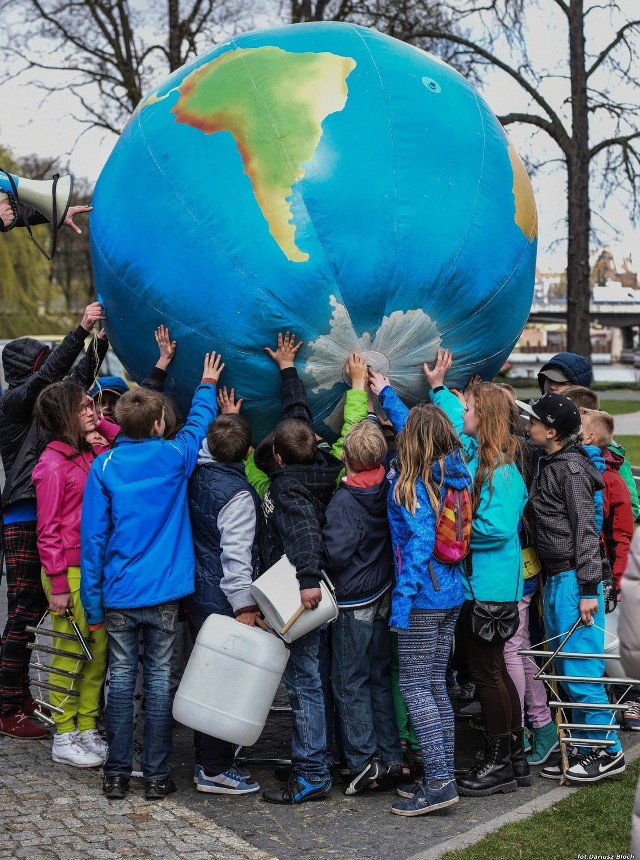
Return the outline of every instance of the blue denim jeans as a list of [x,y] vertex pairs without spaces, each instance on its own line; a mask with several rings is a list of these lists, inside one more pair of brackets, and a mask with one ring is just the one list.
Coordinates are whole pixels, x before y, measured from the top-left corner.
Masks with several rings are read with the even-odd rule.
[[326,707],[321,674],[321,664],[325,659],[321,653],[323,648],[327,648],[327,638],[319,628],[294,641],[290,647],[290,657],[283,676],[294,717],[291,758],[297,775],[310,778],[313,782],[329,778],[329,771],[327,755],[327,722]]
[[341,611],[332,629],[332,676],[334,693],[339,715],[345,763],[351,773],[359,773],[372,755],[378,755],[383,764],[402,763],[402,755],[391,689],[391,645],[388,621],[390,598],[386,595],[372,605],[362,609]]
[[[562,682],[570,701],[576,703],[573,709],[572,723],[592,725],[594,729],[584,730],[571,730],[575,737],[615,740],[614,744],[607,748],[607,752],[619,752],[621,747],[615,730],[607,730],[606,726],[616,724],[613,710],[603,709],[580,709],[579,704],[607,704],[609,700],[602,679],[605,669],[604,659],[561,658],[562,650],[555,661],[558,674],[567,676],[592,677],[593,682]],[[546,636],[552,651],[556,649],[562,636],[569,631],[579,616],[580,592],[575,570],[568,570],[548,578],[544,590],[544,620]],[[598,611],[594,617],[592,626],[579,626],[564,645],[563,650],[572,653],[604,653],[604,631],[605,617],[602,585],[598,584]]]
[[172,701],[170,689],[171,661],[178,620],[178,602],[170,602],[154,606],[132,609],[107,609],[105,614],[108,637],[110,684],[105,715],[109,753],[104,769],[105,776],[130,776],[133,762],[133,698],[138,666],[138,644],[139,630],[143,632],[144,646],[143,671],[145,698],[145,715],[141,766],[145,780],[163,780],[171,773],[168,761],[172,748]]

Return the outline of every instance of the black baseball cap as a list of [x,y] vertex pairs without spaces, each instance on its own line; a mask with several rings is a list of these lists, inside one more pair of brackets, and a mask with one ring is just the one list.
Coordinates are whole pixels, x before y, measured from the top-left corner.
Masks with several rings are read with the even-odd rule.
[[572,401],[560,394],[548,393],[528,404],[517,400],[518,407],[526,414],[539,420],[547,426],[558,431],[560,437],[568,437],[577,433],[581,428],[581,418],[578,409]]

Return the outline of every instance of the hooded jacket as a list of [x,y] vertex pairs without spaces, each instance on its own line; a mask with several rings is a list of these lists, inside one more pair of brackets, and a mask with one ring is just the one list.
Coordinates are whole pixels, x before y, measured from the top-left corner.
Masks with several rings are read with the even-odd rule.
[[86,481],[93,461],[100,453],[109,450],[120,430],[118,425],[102,417],[96,429],[107,442],[93,445],[91,451],[79,451],[58,439],[48,444],[33,471],[32,477],[37,497],[37,538],[38,552],[45,573],[50,577],[52,595],[70,592],[66,574],[70,566],[80,567],[80,528],[82,504]]
[[[605,471],[605,459],[600,448],[594,445],[582,445],[583,450],[587,453],[596,468],[601,476]],[[596,490],[594,497],[594,511],[596,526],[598,533],[602,530],[604,513],[604,502],[602,490]]]
[[622,457],[623,461],[619,469],[619,474],[625,482],[630,493],[633,518],[634,522],[638,519],[638,515],[640,511],[640,505],[634,476],[629,462],[626,458],[626,449],[614,440],[608,448],[611,452]]
[[[35,501],[35,490],[31,481],[32,471],[47,441],[32,422],[34,405],[38,396],[48,385],[65,378],[82,349],[89,332],[79,325],[53,351],[43,342],[27,337],[16,339],[7,344],[2,351],[3,369],[9,387],[0,401],[0,452],[7,481],[2,495],[3,509],[25,500]],[[90,349],[70,375],[86,389],[91,385],[109,346],[107,339],[98,339],[96,349]],[[32,518],[35,519],[35,504]]]
[[[527,492],[524,480],[516,463],[496,467],[491,485],[485,480],[481,487],[472,522],[471,549],[470,557],[465,562],[463,580],[465,598],[493,602],[519,601],[522,597],[524,582],[521,547],[519,533],[521,520],[527,500]],[[478,469],[478,441],[462,432],[464,415],[462,403],[444,386],[436,392],[429,392],[432,401],[446,412],[461,440],[465,459],[473,480]]]
[[604,488],[604,483],[599,472],[581,446],[570,443],[557,452],[539,459],[529,492],[529,499],[533,515],[534,543],[539,556],[547,569],[560,566],[567,570],[575,569],[582,596],[595,596],[602,577],[602,566],[599,548],[599,537],[595,522],[594,493]]
[[563,372],[574,386],[579,386],[590,387],[593,379],[593,372],[591,362],[582,356],[575,353],[566,352],[555,355],[551,360],[544,364],[538,374],[538,382],[541,392],[544,392],[544,371],[551,368],[556,368]]
[[199,453],[196,470],[190,480],[188,491],[189,508],[195,551],[195,591],[185,602],[186,609],[205,617],[213,613],[232,616],[256,607],[250,592],[251,581],[259,575],[259,551],[258,542],[260,515],[260,498],[247,481],[243,463],[221,463],[212,458],[205,438]]
[[[422,479],[418,479],[416,485],[417,507],[415,515],[394,500],[393,493],[397,480],[397,474],[393,474],[388,495],[388,512],[396,574],[396,584],[392,594],[391,627],[403,630],[409,629],[410,613],[414,609],[446,610],[460,605],[465,600],[459,566],[443,564],[433,557],[437,519]],[[460,489],[471,486],[471,475],[460,452],[456,451],[445,458],[445,470],[442,476],[438,462],[433,465],[432,472],[435,483],[441,483],[441,505],[448,487]],[[408,408],[388,385],[380,394],[380,402],[397,433],[403,429],[409,413]]]
[[188,480],[196,466],[198,453],[209,422],[217,415],[216,386],[207,382],[200,384],[196,390],[186,424],[171,441],[156,437],[134,439],[121,435],[116,439],[115,448],[95,459],[86,483],[81,520],[81,598],[88,624],[104,622],[104,608],[131,609],[156,605],[181,598],[194,591],[195,562],[187,499]]
[[360,609],[377,601],[392,586],[393,559],[387,509],[387,500],[389,485],[384,469],[380,467],[380,479],[370,486],[356,486],[343,480],[327,507],[323,538],[327,564],[327,571],[335,587],[337,603],[340,609]]
[[630,495],[627,487],[619,472],[625,457],[605,448],[604,457],[606,467],[603,474],[604,486],[604,517],[602,530],[604,547],[611,566],[617,590],[621,588],[622,578],[627,566],[634,527]]

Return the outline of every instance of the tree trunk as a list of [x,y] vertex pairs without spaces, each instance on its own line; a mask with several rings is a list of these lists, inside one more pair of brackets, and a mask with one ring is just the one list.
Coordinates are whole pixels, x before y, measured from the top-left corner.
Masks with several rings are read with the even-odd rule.
[[589,127],[585,46],[583,0],[573,0],[568,4],[572,123],[572,146],[567,162],[568,222],[567,306],[567,350],[590,358],[591,350],[589,327],[590,278],[589,255],[590,220],[589,177]]
[[179,0],[168,0],[168,51],[169,71],[172,72],[179,68],[182,64],[181,51],[181,34],[180,21]]

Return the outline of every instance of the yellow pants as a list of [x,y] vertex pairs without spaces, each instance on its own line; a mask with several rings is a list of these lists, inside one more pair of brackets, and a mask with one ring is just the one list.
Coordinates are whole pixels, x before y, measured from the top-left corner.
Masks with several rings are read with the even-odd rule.
[[[105,628],[90,633],[80,599],[80,568],[71,566],[66,573],[73,600],[72,610],[75,621],[83,635],[94,640],[94,644],[89,646],[93,658],[91,661],[54,654],[50,663],[49,683],[77,693],[77,697],[67,692],[49,691],[49,703],[63,709],[65,714],[53,713],[58,735],[75,730],[84,731],[95,728],[99,709],[100,694],[106,674],[107,654],[107,634]],[[82,651],[79,643],[65,638],[55,637],[53,641],[54,648],[80,655]],[[74,634],[70,622],[60,615],[52,614],[52,629],[57,632]],[[51,589],[50,578],[42,571],[42,582],[45,593],[50,598]],[[83,680],[73,679],[56,673],[56,669],[81,674]]]

